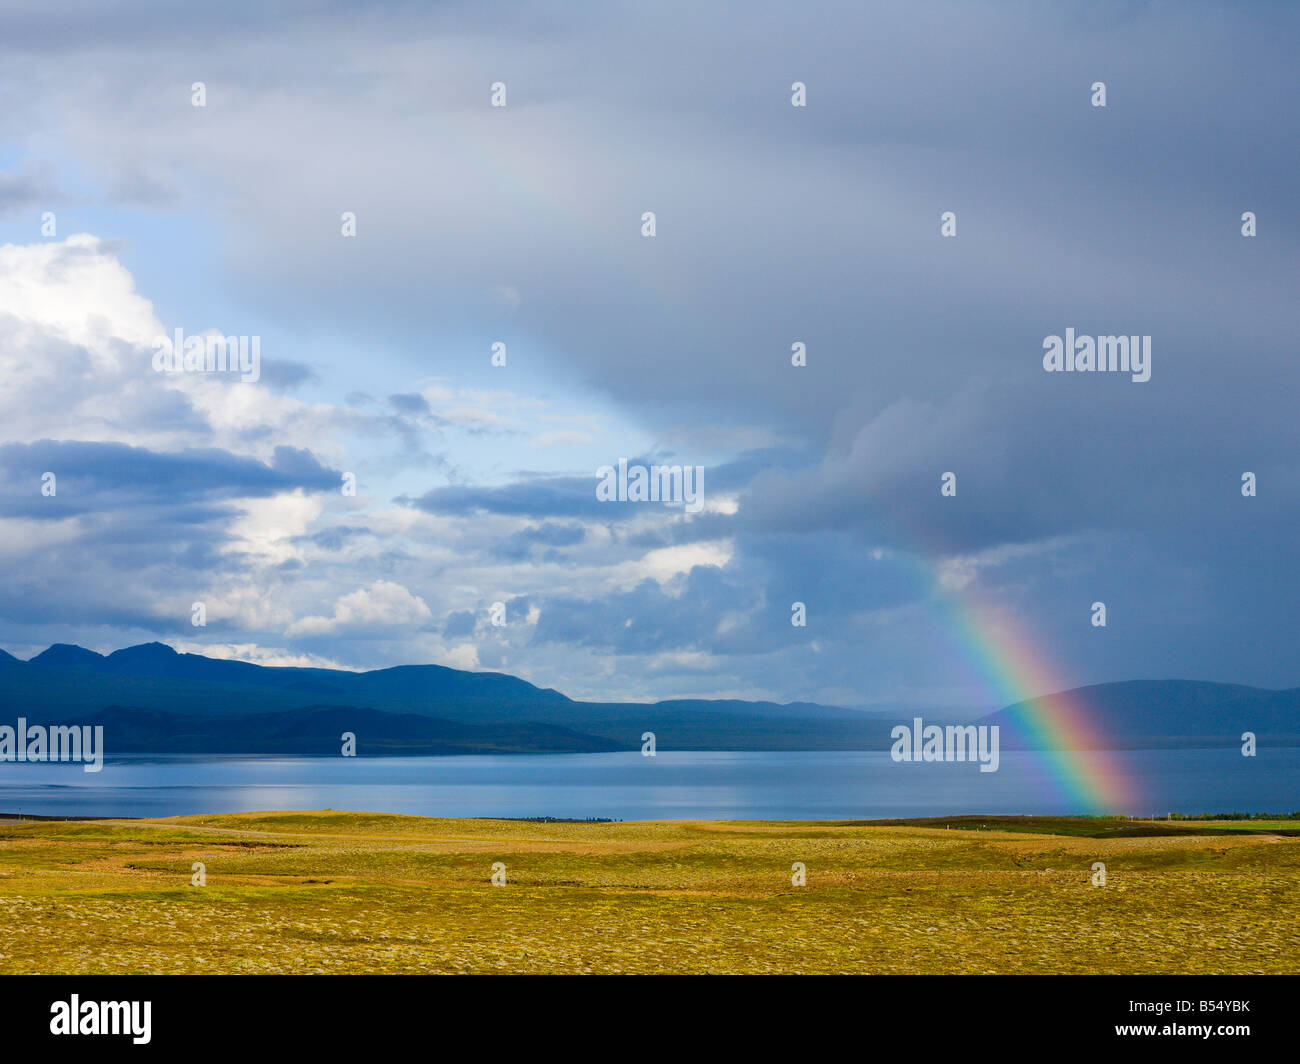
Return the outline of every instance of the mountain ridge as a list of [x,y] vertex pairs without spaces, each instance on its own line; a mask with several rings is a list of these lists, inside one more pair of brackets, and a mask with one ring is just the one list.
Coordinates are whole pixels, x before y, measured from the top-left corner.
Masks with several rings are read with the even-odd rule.
[[[101,654],[70,644],[56,644],[25,662],[0,651],[0,707],[36,720],[82,720],[113,706],[183,718],[201,718],[210,733],[246,731],[250,740],[265,721],[238,726],[235,719],[332,707],[436,720],[448,725],[495,727],[496,736],[470,736],[480,746],[511,742],[523,727],[555,727],[621,749],[639,749],[643,732],[654,731],[658,748],[730,750],[888,750],[891,727],[920,715],[929,723],[968,723],[977,718],[938,708],[892,705],[867,710],[805,702],[779,703],[730,699],[668,699],[655,702],[583,702],[505,673],[465,671],[439,665],[403,665],[361,672],[315,667],[262,665],[181,652],[154,641]],[[1056,701],[1067,700],[1085,719],[1099,746],[1121,749],[1215,746],[1239,741],[1242,731],[1253,731],[1261,743],[1300,745],[1300,688],[1273,690],[1238,684],[1174,679],[1118,681],[1044,695],[978,716],[977,723],[1000,725],[1003,749],[1026,749],[1048,744],[1036,736],[1043,720],[1054,720]],[[527,740],[544,746],[546,733],[533,730]],[[385,727],[400,734],[405,726],[387,720]],[[571,737],[555,748],[573,750]],[[225,750],[225,738],[212,741]]]

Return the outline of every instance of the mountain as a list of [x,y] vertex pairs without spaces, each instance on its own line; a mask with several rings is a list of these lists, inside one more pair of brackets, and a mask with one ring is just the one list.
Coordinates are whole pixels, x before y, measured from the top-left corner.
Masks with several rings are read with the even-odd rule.
[[644,731],[654,731],[660,747],[683,749],[858,749],[878,747],[879,719],[858,710],[801,703],[786,705],[765,702],[680,700],[656,703],[586,703],[506,674],[462,671],[435,665],[402,666],[365,672],[315,668],[273,667],[179,653],[162,643],[148,643],[101,656],[75,648],[52,648],[28,662],[0,661],[0,709],[8,718],[24,713],[32,722],[89,718],[111,705],[184,716],[227,718],[276,713],[322,705],[344,706],[435,718],[465,724],[504,726],[543,724],[616,743],[619,749],[639,749]]
[[53,668],[97,668],[105,661],[102,655],[76,645],[56,643],[32,659],[30,663]]
[[344,732],[355,735],[357,756],[561,752],[603,752],[622,748],[613,741],[546,724],[472,725],[412,714],[395,714],[349,706],[314,706],[281,712],[252,714],[233,718],[175,714],[134,707],[110,706],[91,718],[48,722],[104,726],[104,749],[117,753],[274,754],[308,756],[340,756]]
[[1028,738],[1034,722],[1057,701],[1068,705],[1086,721],[1091,732],[1102,741],[1091,745],[1124,748],[1188,748],[1240,744],[1242,732],[1252,731],[1261,745],[1300,745],[1300,688],[1276,691],[1241,685],[1181,680],[1138,680],[1089,686],[1012,705],[979,720],[983,724],[997,724],[1005,729],[999,735],[1004,747],[1022,748],[1042,745]]
[[[768,750],[888,750],[893,726],[921,715],[927,723],[965,723],[971,716],[933,707],[890,706],[864,710],[802,702],[785,704],[731,700],[668,700],[651,703],[582,702],[503,673],[462,671],[435,665],[412,665],[362,672],[322,668],[272,667],[183,653],[156,641],[105,655],[59,643],[25,663],[5,654],[0,659],[0,720],[23,715],[33,722],[82,719],[103,724],[112,706],[124,741],[149,743],[149,727],[157,727],[158,742],[181,743],[181,733],[208,736],[192,748],[234,752],[229,735],[244,743],[290,742],[289,747],[258,746],[259,751],[302,749],[318,740],[337,752],[333,723],[318,734],[308,728],[311,718],[282,716],[303,711],[357,714],[372,712],[403,720],[373,718],[375,744],[391,752],[431,749],[574,751],[586,742],[610,749],[639,749],[643,732],[653,732],[659,749]],[[1097,685],[1012,705],[980,718],[979,723],[1000,725],[1002,747],[1010,749],[1041,746],[1039,719],[1055,700],[1066,702],[1104,746],[1116,748],[1219,746],[1239,742],[1242,731],[1253,731],[1261,744],[1300,745],[1300,689],[1274,691],[1239,685],[1176,680],[1141,680]],[[434,721],[422,732],[408,718]],[[455,731],[456,725],[485,731]]]

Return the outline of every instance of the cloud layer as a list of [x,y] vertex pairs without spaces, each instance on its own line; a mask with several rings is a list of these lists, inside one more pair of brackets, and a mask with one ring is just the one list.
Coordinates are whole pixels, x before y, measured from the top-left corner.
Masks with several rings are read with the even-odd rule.
[[[1294,13],[1279,5],[807,5],[760,3],[725,12],[676,4],[539,12],[504,4],[317,4],[271,21],[250,4],[211,49],[204,14],[127,1],[94,9],[18,5],[0,49],[0,499],[0,643],[19,653],[72,638],[102,650],[156,636],[265,660],[324,660],[354,667],[427,660],[505,670],[579,697],[735,695],[861,703],[902,698],[981,705],[998,697],[952,633],[951,610],[976,600],[1010,612],[1058,666],[1062,685],[1150,675],[1300,685],[1292,644],[1300,612],[1293,532],[1300,520],[1300,372],[1293,353],[1296,252]],[[175,329],[261,336],[264,368],[258,384],[151,370],[152,341]],[[594,469],[619,460],[706,466],[706,509],[596,501]],[[1065,331],[1152,336],[1152,379],[1042,372],[1042,339]],[[1088,623],[1096,600],[1108,602],[1108,629]],[[508,106],[490,107],[489,85],[506,83]],[[1107,107],[1090,106],[1092,82],[1107,82]],[[957,236],[940,236],[940,212],[955,211]],[[807,83],[808,107],[789,105],[793,82]],[[1242,212],[1257,214],[1258,237],[1240,235]],[[1241,496],[1242,472],[1257,474],[1258,496]],[[808,627],[790,626],[792,603],[806,604]],[[657,236],[641,236],[642,212],[656,212]],[[341,213],[356,214],[357,236],[341,236]],[[206,107],[190,106],[193,82],[205,82]],[[956,473],[957,495],[940,495],[942,473]],[[206,604],[207,628],[191,625],[193,603]]]

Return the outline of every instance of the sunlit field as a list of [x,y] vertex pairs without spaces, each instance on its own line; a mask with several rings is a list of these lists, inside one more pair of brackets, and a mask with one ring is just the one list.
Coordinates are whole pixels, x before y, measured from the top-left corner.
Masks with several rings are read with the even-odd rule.
[[[721,972],[749,973],[1294,972],[1300,968],[1300,838],[1296,821],[1243,823],[997,818],[879,824],[816,822],[671,822],[591,823],[454,820],[325,811],[316,813],[265,813],[117,822],[0,821],[0,970],[6,973]],[[1105,864],[1105,886],[1093,886],[1095,862]],[[193,885],[196,861],[205,865],[206,885]],[[806,867],[806,886],[794,885],[796,863]],[[504,865],[505,885],[491,884],[497,862]]]

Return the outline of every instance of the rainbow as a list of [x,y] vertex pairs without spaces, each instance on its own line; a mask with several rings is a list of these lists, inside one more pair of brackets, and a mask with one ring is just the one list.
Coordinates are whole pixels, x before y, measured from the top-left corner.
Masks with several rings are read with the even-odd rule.
[[[1141,808],[1138,788],[1120,768],[1114,753],[1101,749],[1103,742],[1090,723],[1091,711],[1081,695],[1065,693],[1070,685],[1023,626],[1010,623],[996,606],[968,588],[955,593],[940,582],[937,569],[914,555],[911,559],[930,598],[947,621],[947,630],[964,659],[981,679],[999,706],[1022,705],[1016,720],[1043,759],[1047,776],[1060,790],[1072,812],[1127,813]],[[516,175],[534,171],[537,159],[528,157],[510,141],[491,134],[461,130],[460,157],[471,151],[484,163],[477,169],[482,179],[493,184],[505,199],[577,218],[580,213],[573,204],[543,197],[537,186],[519,180]],[[637,279],[663,303],[680,299],[656,271]],[[610,252],[608,268],[620,268]],[[626,223],[634,234],[636,215]],[[903,554],[892,559],[907,564]],[[915,544],[927,537],[910,537]]]
[[999,608],[968,587],[958,592],[945,588],[932,571],[928,574],[934,602],[946,619],[949,632],[966,662],[980,675],[1002,706],[1021,705],[1016,720],[1043,759],[1049,777],[1061,790],[1072,812],[1101,813],[1126,813],[1140,808],[1139,790],[1122,770],[1113,751],[1103,750],[1104,740],[1092,725],[1090,708],[1078,692],[1069,693],[1041,647],[1021,627],[1008,620]]

